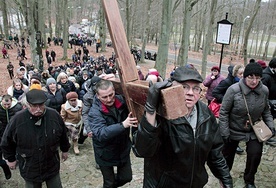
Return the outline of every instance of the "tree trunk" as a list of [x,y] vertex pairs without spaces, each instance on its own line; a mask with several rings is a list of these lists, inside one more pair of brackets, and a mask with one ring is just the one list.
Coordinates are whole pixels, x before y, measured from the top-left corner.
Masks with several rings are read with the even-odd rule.
[[[43,1],[38,0],[38,5],[37,3],[38,7],[37,9],[38,13],[38,31],[42,32],[41,33],[41,43],[42,43],[47,44],[46,39],[47,41],[46,37],[45,28],[45,2]],[[43,60],[43,58],[40,59]],[[41,55],[42,57],[42,52]],[[41,45],[42,48],[42,44]]]
[[206,35],[205,39],[205,43],[203,47],[202,67],[201,74],[204,79],[206,76],[207,58],[208,53],[210,48],[211,45],[212,47],[212,43],[213,27],[215,16],[217,4],[217,0],[212,0],[211,3],[209,19]]
[[142,47],[141,52],[142,50],[141,57],[141,62],[145,62],[145,52],[144,54],[146,46],[146,45],[148,41],[148,37],[147,37],[149,33],[149,29],[150,25],[149,23],[150,17],[150,13],[152,0],[148,0],[147,2],[146,11],[147,15],[146,13],[147,16],[146,17],[144,31],[142,39],[143,39],[142,43]]
[[106,51],[105,47],[106,35],[106,24],[105,17],[103,9],[103,6],[101,6],[99,11],[100,17],[99,30],[99,34],[101,42],[101,52],[105,52]]
[[19,9],[16,13],[17,17],[17,21],[19,26],[20,35],[22,30],[22,24],[20,23],[24,21],[22,20],[20,20],[20,14]]
[[162,11],[162,15],[161,32],[159,44],[158,49],[157,57],[155,67],[163,77],[165,79],[166,71],[167,60],[168,56],[169,40],[171,28],[172,8],[172,0],[163,0]]
[[255,38],[255,34],[254,33],[250,36],[252,36],[251,41],[249,53],[249,56],[252,57],[252,53],[253,43],[255,39],[253,38]]
[[130,44],[131,27],[131,19],[132,17],[130,16],[131,12],[131,5],[130,0],[126,0],[126,35],[129,46]]
[[256,38],[255,45],[254,56],[257,57],[257,52],[259,40],[259,34],[260,30],[259,23],[256,30]]
[[[63,11],[63,23],[64,27],[63,32],[63,55],[62,59],[65,60],[67,59],[67,55],[68,43],[68,29],[65,28],[69,28],[69,25],[68,12],[67,8],[64,8]],[[68,7],[68,0],[63,0],[63,7]]]
[[49,32],[49,36],[52,40],[53,36],[52,21],[52,16],[51,18],[52,13],[51,12],[52,0],[48,0],[48,11],[47,9],[48,15],[48,24]]
[[61,9],[61,5],[60,0],[56,0],[56,14],[55,12],[56,18],[55,33],[55,37],[59,37],[57,38],[61,37],[61,17],[60,15],[62,11]]
[[[275,25],[273,25],[273,22],[275,18],[275,14],[272,14],[271,18],[268,19],[271,20],[271,24],[269,24],[269,27],[268,32],[269,32],[267,40],[265,45],[265,49],[263,55],[263,59],[266,60],[267,58],[269,45],[271,38],[272,33],[273,35],[273,27],[274,29]],[[272,10],[275,10],[276,6],[276,3],[274,3],[274,8],[273,6]]]
[[272,57],[276,57],[276,47],[275,45],[274,51]]
[[186,0],[185,2],[184,11],[184,15],[182,29],[183,27],[183,32],[180,49],[179,48],[179,53],[177,61],[178,65],[183,66],[187,64],[188,58],[189,42],[191,23],[191,14],[193,7],[198,1],[198,0],[193,1],[191,0]]
[[1,8],[3,19],[3,23],[5,38],[8,39],[9,35],[9,26],[8,22],[7,9],[7,3],[6,5],[7,1],[5,0],[1,0]]
[[260,6],[261,0],[256,0],[254,7],[252,19],[251,17],[250,20],[249,25],[245,33],[245,37],[243,47],[244,61],[244,65],[248,64],[247,63],[247,48],[249,36],[250,32],[252,28],[253,23],[258,12],[260,8]]

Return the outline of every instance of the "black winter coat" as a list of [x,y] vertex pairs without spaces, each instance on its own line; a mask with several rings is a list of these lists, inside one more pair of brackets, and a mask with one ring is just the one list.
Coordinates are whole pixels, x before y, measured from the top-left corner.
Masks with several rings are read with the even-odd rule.
[[[1,142],[1,138],[5,130],[7,125],[10,120],[15,114],[17,112],[21,110],[22,109],[22,105],[19,103],[18,103],[16,99],[12,99],[12,103],[10,108],[8,109],[4,109],[1,104],[0,107],[0,140]],[[1,97],[0,99],[1,101]]]
[[199,101],[197,104],[197,123],[195,135],[194,134],[193,129],[184,116],[174,120],[167,120],[157,115],[157,128],[150,125],[145,116],[143,116],[137,131],[134,135],[134,152],[139,156],[144,158],[144,180],[143,187],[148,188],[166,188],[170,187],[175,188],[202,188],[208,181],[208,175],[205,166],[206,162],[214,175],[223,182],[223,184],[232,187],[232,179],[225,160],[221,152],[223,146],[223,142],[218,125],[215,118],[206,105]]
[[65,83],[58,82],[59,86],[60,84],[61,86],[66,92],[66,94],[72,91],[77,92],[77,90],[73,82],[69,80]]
[[107,107],[102,104],[96,96],[94,97],[93,101],[93,105],[89,112],[88,117],[89,124],[91,129],[93,133],[93,142],[95,157],[96,162],[101,166],[117,166],[127,162],[130,160],[130,156],[131,142],[129,137],[130,129],[123,126],[122,123],[128,116],[128,110],[124,100],[123,100],[122,96],[116,95],[116,97],[114,105],[117,110],[118,114],[116,115],[110,111]]
[[65,103],[66,101],[66,93],[63,88],[58,89],[58,87],[56,93],[54,94],[50,91],[48,86],[46,87],[48,92],[45,92],[48,99],[47,100],[45,104],[49,107],[54,109],[58,112],[60,113],[61,107],[61,105]]
[[[273,74],[270,68],[271,67],[268,67],[263,70],[262,81],[262,83],[268,87],[269,93],[268,99],[271,100],[276,100],[276,73]],[[270,101],[271,112],[274,118],[276,118],[276,112],[275,108],[276,108]]]
[[31,115],[27,109],[20,111],[12,118],[5,131],[2,139],[1,146],[4,156],[10,163],[16,160],[16,154],[19,164],[20,174],[25,180],[35,182],[42,182],[51,178],[58,174],[60,169],[59,147],[62,152],[68,152],[70,146],[66,132],[66,127],[60,115],[55,110],[46,107],[45,113],[41,119],[41,125],[34,125],[39,119]]
[[233,84],[236,82],[234,76],[232,74],[233,70],[233,66],[229,66],[228,69],[228,74],[227,78],[223,80],[214,88],[212,92],[212,96],[217,99],[217,102],[222,103],[222,101],[227,89]]

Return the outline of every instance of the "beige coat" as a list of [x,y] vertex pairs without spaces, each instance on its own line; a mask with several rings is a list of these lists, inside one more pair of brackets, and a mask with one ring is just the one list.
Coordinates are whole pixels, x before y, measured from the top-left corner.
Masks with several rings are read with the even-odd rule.
[[78,102],[77,107],[75,107],[75,108],[70,105],[68,101],[66,101],[66,103],[61,106],[61,111],[60,113],[63,120],[67,125],[70,124],[74,124],[76,125],[80,123],[82,118],[82,113],[81,115],[82,109],[83,104],[81,100],[77,100]]

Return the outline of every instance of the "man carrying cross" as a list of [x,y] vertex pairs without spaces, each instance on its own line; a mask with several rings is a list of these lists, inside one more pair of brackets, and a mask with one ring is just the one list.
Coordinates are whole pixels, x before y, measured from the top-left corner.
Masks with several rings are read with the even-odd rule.
[[[134,152],[137,156],[145,158],[144,163],[144,178],[143,187],[149,188],[160,187],[183,187],[202,188],[208,181],[208,175],[205,168],[206,161],[214,176],[219,179],[222,186],[229,188],[233,187],[231,176],[225,160],[221,152],[223,145],[223,141],[220,132],[219,127],[213,114],[203,102],[199,101],[201,90],[200,86],[203,80],[201,76],[195,68],[183,67],[179,67],[175,72],[171,79],[163,82],[158,82],[149,88],[149,92],[145,106],[146,113],[142,118],[138,129],[134,135]],[[161,116],[156,114],[156,110],[160,101],[160,90],[172,85],[182,85],[184,89],[185,99],[179,98],[179,102],[184,99],[188,110],[188,114],[172,120],[168,120]]]

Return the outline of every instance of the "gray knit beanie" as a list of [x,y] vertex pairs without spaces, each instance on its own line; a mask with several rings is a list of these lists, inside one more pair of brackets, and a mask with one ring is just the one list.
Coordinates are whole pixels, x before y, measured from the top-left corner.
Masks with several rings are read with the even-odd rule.
[[56,80],[53,78],[48,78],[46,84],[48,86],[53,83],[57,84],[56,83]]

